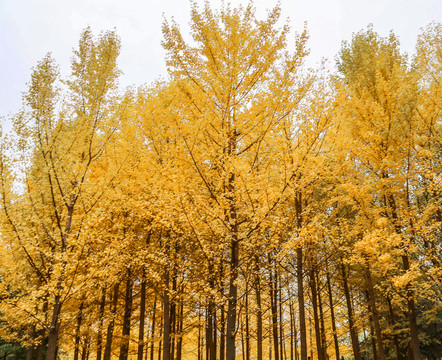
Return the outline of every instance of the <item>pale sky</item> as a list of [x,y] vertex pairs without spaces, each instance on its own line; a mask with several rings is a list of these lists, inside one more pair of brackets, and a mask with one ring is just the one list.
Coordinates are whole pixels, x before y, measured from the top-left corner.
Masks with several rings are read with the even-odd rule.
[[[70,70],[70,60],[73,48],[77,46],[80,33],[85,27],[90,26],[96,35],[103,30],[110,30],[115,28],[122,41],[122,49],[119,61],[119,67],[124,73],[120,80],[121,87],[150,83],[159,78],[167,76],[164,60],[164,52],[161,46],[161,24],[164,16],[168,19],[174,17],[184,32],[188,33],[190,7],[189,0],[0,0],[0,117],[16,112],[21,107],[21,94],[30,78],[31,69],[46,53],[51,52],[61,68],[61,73],[66,76]],[[281,0],[282,19],[289,18],[292,31],[301,31],[306,21],[310,35],[309,46],[311,50],[309,64],[317,64],[323,56],[333,61],[343,40],[350,40],[353,33],[366,28],[369,23],[374,24],[374,30],[384,37],[392,30],[400,37],[402,51],[413,52],[417,36],[422,28],[432,21],[442,21],[442,1],[438,0]],[[255,0],[254,2],[259,17],[265,17],[266,9],[274,7],[276,0]],[[248,4],[247,0],[230,0],[231,5]],[[220,0],[209,0],[214,8],[220,5]],[[203,0],[196,0],[197,3],[203,4]],[[7,121],[3,118],[3,124],[7,126]]]

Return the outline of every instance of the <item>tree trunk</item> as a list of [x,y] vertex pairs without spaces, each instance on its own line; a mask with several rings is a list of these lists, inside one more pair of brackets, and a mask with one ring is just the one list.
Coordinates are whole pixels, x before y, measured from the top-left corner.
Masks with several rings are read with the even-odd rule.
[[399,339],[397,334],[394,330],[394,327],[397,320],[395,314],[394,314],[390,298],[387,295],[387,301],[389,308],[389,315],[390,313],[389,320],[389,324],[393,329],[393,339],[395,346],[396,352],[396,356],[397,360],[402,360],[403,358],[402,354],[402,350],[400,346]]
[[201,311],[199,308],[198,315],[198,337],[197,354],[198,360],[202,360],[201,343]]
[[[257,256],[255,258],[256,265],[255,268],[256,275],[255,276],[255,288],[257,308],[257,360],[263,360],[263,330],[262,315],[261,292],[260,286],[259,265],[259,260]],[[219,359],[222,360],[224,359]]]
[[[274,356],[275,360],[279,360],[279,354],[278,333],[278,329],[277,306],[277,297],[276,280],[276,276],[272,270],[270,270],[270,294],[271,310],[272,328],[273,342]],[[269,265],[271,264],[271,260],[269,257]]]
[[59,317],[61,309],[61,296],[56,294],[55,298],[53,310],[51,324],[48,333],[48,342],[46,356],[46,360],[55,360],[57,353],[57,347],[59,332],[60,325],[59,321]]
[[290,324],[290,360],[293,360],[294,358],[294,321],[293,304],[291,300],[291,296],[290,291],[288,295],[289,297],[289,304]]
[[225,334],[226,328],[225,330],[226,325],[225,316],[225,308],[224,303],[221,307],[221,316],[220,320],[221,322],[220,341],[220,360],[225,360]]
[[246,359],[249,360],[250,358],[250,342],[249,323],[249,313],[248,294],[248,283],[246,283],[245,304],[245,337],[246,355]]
[[300,330],[301,354],[301,360],[307,360],[307,332],[306,328],[305,307],[304,298],[303,275],[303,263],[302,248],[296,248],[297,258],[297,275],[298,295],[299,317]]
[[84,342],[82,349],[81,360],[87,360],[89,357],[89,350],[90,346],[89,337],[87,336]]
[[[176,333],[176,299],[175,299],[171,302],[170,307],[170,322],[171,326],[170,339],[170,348],[171,346],[170,353],[170,360],[174,360],[175,353]],[[176,294],[177,286],[177,276],[176,269],[173,270],[172,281],[172,288],[173,294]],[[176,263],[176,259],[174,255],[174,264]]]
[[79,356],[80,344],[80,332],[81,328],[82,316],[83,303],[82,301],[79,308],[79,312],[77,316],[77,323],[75,335],[74,357],[74,360],[78,360]]
[[[372,346],[373,360],[378,360],[378,355],[376,343],[376,337],[375,332],[373,326],[373,319],[371,314],[369,318],[370,331]],[[369,311],[371,311],[370,309]]]
[[102,334],[103,328],[104,314],[106,295],[106,290],[103,286],[99,310],[99,322],[97,338],[97,353],[96,360],[101,360],[102,350]]
[[281,360],[285,359],[284,352],[284,333],[283,329],[284,327],[284,323],[283,319],[284,319],[283,313],[282,302],[282,292],[281,277],[280,273],[276,272],[278,281],[277,288],[278,289],[276,299],[278,299],[279,309],[279,319],[280,319],[279,323],[280,337],[279,335],[280,353],[280,358]]
[[[408,309],[407,313],[408,317],[410,331],[411,343],[411,348],[412,352],[413,360],[420,360],[420,353],[417,324],[417,318],[415,305],[414,294],[410,283],[407,283],[406,288],[407,301]],[[410,267],[409,263],[409,259],[407,255],[402,256],[404,270],[409,272]]]
[[41,343],[38,344],[37,349],[37,360],[42,360],[43,358],[43,352],[44,344],[46,340],[47,339],[43,339]]
[[183,328],[184,308],[184,302],[181,298],[180,302],[178,327],[177,332],[178,336],[177,341],[177,353],[176,360],[181,360],[182,358],[182,348],[183,332]]
[[146,295],[146,284],[145,269],[143,266],[140,294],[140,309],[139,324],[138,345],[138,349],[137,360],[143,360],[144,340],[145,315]]
[[343,281],[344,293],[346,300],[347,307],[350,332],[354,357],[357,360],[361,360],[360,348],[357,329],[354,322],[353,311],[348,284],[348,281],[343,262],[342,263],[342,259],[340,264],[342,276]]
[[151,336],[151,345],[150,360],[154,360],[154,350],[155,336],[155,332],[156,314],[157,296],[156,292],[155,294],[153,308],[152,313],[152,317]]
[[376,338],[377,348],[379,360],[385,360],[385,353],[380,324],[376,303],[374,290],[369,262],[366,261],[365,271],[370,308],[370,309],[374,323]]
[[[215,307],[213,293],[208,296],[208,303],[206,317],[206,355],[207,359],[212,360],[216,360],[216,343],[214,335],[216,330],[215,321]],[[209,265],[209,286],[212,292],[214,291],[215,287],[214,271],[214,267],[211,262]]]
[[321,343],[322,359],[327,360],[327,354],[326,335],[325,330],[324,317],[321,294],[321,287],[319,275],[319,271],[315,271],[317,279],[316,283],[317,287],[318,302],[319,310],[320,327],[321,337]]
[[132,289],[133,287],[131,269],[128,269],[126,286],[125,297],[125,304],[123,317],[122,336],[122,340],[120,348],[119,360],[127,360],[129,351],[130,331],[130,325],[132,313],[132,301],[133,303]]
[[115,323],[116,311],[118,303],[119,289],[120,282],[114,285],[114,291],[112,299],[111,316],[111,318],[107,328],[106,341],[105,350],[103,360],[110,360],[111,356],[111,352],[113,336],[114,327]]
[[315,271],[313,267],[310,271],[310,282],[309,280],[310,285],[313,311],[314,323],[315,335],[318,360],[323,360],[323,354],[321,341],[320,326],[318,313],[317,292],[316,280]]
[[234,237],[231,241],[231,255],[230,270],[229,293],[228,301],[227,324],[226,349],[226,360],[235,360],[235,337],[236,327],[237,305],[237,280],[238,276],[239,254],[239,244],[236,238],[237,230],[232,233]]
[[295,356],[295,360],[297,360],[299,359],[298,346],[298,338],[297,334],[296,321],[295,313],[293,310],[293,323],[294,335],[293,333],[294,339],[294,346]]
[[170,308],[169,285],[169,270],[166,268],[164,276],[164,281],[163,304],[163,360],[170,360],[170,332],[171,328],[170,317]]
[[334,307],[332,291],[331,287],[330,276],[327,267],[327,275],[326,273],[327,279],[327,283],[329,302],[331,317],[333,335],[334,343],[335,348],[336,360],[340,360],[339,344],[338,341],[336,324],[334,311]]
[[[162,352],[162,335],[164,335],[163,329],[164,317],[164,310],[163,310],[163,314],[161,315],[160,322],[159,340],[158,351],[158,360],[161,360]],[[164,300],[163,302],[163,307],[164,309]]]
[[[303,259],[302,248],[298,247],[296,250],[297,258],[297,272],[296,274],[297,278],[298,296],[299,316],[300,330],[301,352],[301,360],[307,360],[307,332],[306,327],[305,308],[304,297],[303,274]],[[299,232],[302,228],[302,195],[299,191],[295,197],[296,228],[297,228]]]

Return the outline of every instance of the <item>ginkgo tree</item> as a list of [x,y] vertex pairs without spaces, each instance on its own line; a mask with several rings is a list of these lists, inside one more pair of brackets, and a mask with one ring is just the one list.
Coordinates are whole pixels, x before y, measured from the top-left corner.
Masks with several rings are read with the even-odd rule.
[[255,10],[252,5],[242,8],[232,9],[229,5],[214,13],[207,3],[201,12],[194,4],[191,15],[192,43],[185,42],[176,23],[165,23],[163,28],[169,71],[179,91],[180,100],[179,117],[175,122],[185,146],[184,152],[204,189],[205,196],[201,196],[200,187],[185,190],[193,205],[197,206],[202,217],[193,228],[207,228],[219,243],[212,256],[219,256],[220,251],[229,253],[227,324],[226,329],[226,360],[235,360],[235,338],[237,318],[238,279],[241,263],[241,246],[250,239],[279,203],[286,185],[278,170],[282,166],[277,147],[273,145],[281,134],[282,121],[293,113],[303,82],[298,81],[298,71],[307,53],[305,46],[307,35],[305,31],[297,37],[297,45],[294,53],[284,53],[289,27],[276,28],[280,13],[278,6],[269,13],[267,19],[262,21],[255,19]]
[[[24,318],[31,330],[29,334],[35,337],[36,329],[48,340],[46,359],[55,359],[58,339],[64,326],[63,307],[79,285],[76,281],[77,272],[83,258],[88,237],[83,228],[86,218],[112,179],[97,166],[97,160],[105,154],[106,147],[115,131],[119,111],[115,90],[119,73],[115,63],[121,46],[115,32],[102,33],[98,38],[94,38],[89,28],[82,33],[78,48],[74,53],[71,76],[62,84],[57,66],[51,56],[47,55],[33,70],[28,90],[24,95],[24,109],[12,120],[16,137],[2,153],[2,246],[9,250],[5,267],[10,275],[15,272],[27,274],[24,279],[32,282],[32,286],[27,286],[9,301],[2,302],[2,313],[11,318],[7,324],[13,324],[12,318],[22,319],[17,325],[22,324]],[[10,277],[2,279],[2,293],[9,292]],[[67,88],[62,93],[63,84]]]

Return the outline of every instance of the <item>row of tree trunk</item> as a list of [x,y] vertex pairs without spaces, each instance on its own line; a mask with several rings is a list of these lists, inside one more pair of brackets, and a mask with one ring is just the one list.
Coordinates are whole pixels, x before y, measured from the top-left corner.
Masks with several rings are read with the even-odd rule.
[[[211,290],[203,303],[197,304],[198,319],[185,324],[185,311],[191,311],[192,304],[185,304],[183,288],[179,286],[179,276],[176,269],[164,268],[164,286],[162,292],[157,291],[158,287],[148,285],[143,267],[140,280],[129,267],[124,278],[109,289],[103,288],[96,305],[99,319],[97,333],[93,337],[83,328],[89,326],[83,322],[86,301],[80,302],[75,327],[73,360],[89,360],[93,348],[95,360],[108,360],[118,355],[119,360],[125,360],[136,351],[138,360],[181,360],[183,356],[183,334],[193,332],[197,337],[196,351],[198,360],[223,360],[227,359],[228,313],[225,305],[217,302],[214,295],[215,291],[222,292],[222,279],[217,279],[213,275],[208,282]],[[356,325],[352,293],[349,281],[349,268],[341,258],[339,267],[340,272],[336,277],[341,284],[341,294],[334,294],[328,268],[322,271],[311,257],[307,262],[302,249],[297,249],[297,296],[272,257],[268,257],[269,273],[265,280],[259,273],[259,258],[255,257],[255,276],[246,281],[244,295],[240,298],[235,331],[236,341],[240,348],[243,360],[251,358],[252,348],[258,360],[265,358],[277,360],[306,360],[308,356],[316,355],[318,360],[327,360],[331,356],[340,359],[340,353],[335,310],[336,295],[345,300],[349,334],[355,360],[361,360],[362,354],[359,336],[360,332]],[[371,356],[376,360],[386,360],[385,350],[370,267],[367,261],[365,269],[367,306],[370,314]],[[43,358],[43,343],[36,348],[30,346],[26,360]],[[396,334],[394,340],[398,360],[403,360],[404,352]],[[307,315],[314,330],[314,340],[310,329],[310,355],[307,346]],[[390,323],[394,324],[396,317],[389,301]],[[139,298],[137,311],[138,317],[134,318],[134,296]],[[138,336],[130,333],[137,321]],[[263,295],[270,301],[267,309],[263,305]],[[264,316],[269,320],[270,328],[264,329]],[[137,337],[137,347],[129,346]],[[135,282],[138,293],[133,295]],[[96,344],[92,347],[92,338],[96,338]],[[331,329],[332,334],[326,334],[327,329]],[[263,353],[265,346],[270,353]],[[218,276],[224,276],[222,268]],[[105,320],[105,314],[109,314],[109,320]],[[149,312],[146,308],[147,302],[150,306]],[[213,264],[210,273],[214,275]],[[326,343],[332,337],[334,342]],[[251,300],[255,303],[252,309]],[[265,338],[269,341],[266,347]],[[122,333],[116,334],[116,329]]]

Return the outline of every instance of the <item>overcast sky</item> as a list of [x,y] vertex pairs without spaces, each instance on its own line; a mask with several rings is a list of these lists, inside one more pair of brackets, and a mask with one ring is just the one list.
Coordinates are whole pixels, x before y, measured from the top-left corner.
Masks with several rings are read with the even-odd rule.
[[[164,17],[168,19],[172,17],[180,24],[182,31],[188,32],[190,6],[187,0],[0,0],[0,117],[19,110],[21,103],[21,94],[30,78],[31,69],[47,52],[51,52],[61,68],[62,74],[69,74],[72,49],[77,45],[80,33],[87,26],[91,26],[94,33],[115,28],[122,41],[122,49],[119,61],[119,67],[124,73],[120,81],[121,87],[150,83],[161,76],[165,77],[164,53],[161,44],[161,24]],[[333,60],[340,48],[342,40],[350,40],[353,33],[365,28],[370,22],[381,36],[387,36],[391,29],[400,37],[402,51],[412,52],[420,29],[432,21],[442,21],[442,1],[438,0],[281,0],[282,18],[289,18],[292,31],[301,31],[306,20],[310,36],[309,45],[311,52],[309,63],[316,64],[323,56]],[[277,2],[273,0],[254,0],[258,16],[264,17],[267,9],[273,7]],[[246,5],[249,1],[231,0],[232,7],[241,4]],[[213,7],[218,7],[221,1],[209,0]],[[202,0],[195,1],[202,4]]]

